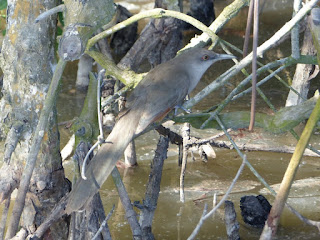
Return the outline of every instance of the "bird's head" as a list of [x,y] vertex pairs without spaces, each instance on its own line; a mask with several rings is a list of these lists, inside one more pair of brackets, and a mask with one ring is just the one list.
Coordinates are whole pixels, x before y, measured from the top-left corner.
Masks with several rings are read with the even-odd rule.
[[194,65],[198,67],[204,71],[206,71],[208,67],[212,65],[214,63],[220,60],[229,59],[235,58],[235,56],[227,54],[219,54],[209,50],[202,48],[193,48],[195,49],[187,50],[178,56],[185,60],[184,61]]
[[235,58],[235,56],[226,54],[218,54],[212,51],[202,48],[192,48],[194,49],[184,51],[179,55],[177,56],[175,61],[181,70],[186,72],[189,75],[190,79],[189,85],[190,84],[188,93],[190,93],[194,88],[200,80],[202,76],[211,65],[216,62],[220,60],[229,59]]

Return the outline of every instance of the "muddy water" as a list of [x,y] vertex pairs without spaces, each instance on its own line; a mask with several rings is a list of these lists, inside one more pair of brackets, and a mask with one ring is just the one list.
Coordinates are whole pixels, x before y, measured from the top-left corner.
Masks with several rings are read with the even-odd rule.
[[[241,159],[234,150],[216,149],[217,158],[203,164],[196,155],[196,161],[189,161],[185,178],[186,184],[186,200],[184,204],[180,203],[178,190],[180,169],[177,165],[177,157],[178,151],[176,146],[171,146],[168,153],[168,158],[165,162],[161,185],[161,191],[152,229],[156,239],[186,239],[199,221],[205,203],[212,207],[212,196],[216,193],[219,200],[230,184],[241,163]],[[157,133],[153,131],[141,137],[136,140],[139,162],[139,166],[132,169],[120,170],[132,201],[142,201],[150,169],[150,162],[153,156],[158,137]],[[290,159],[291,154],[285,154],[262,152],[246,152],[248,159],[269,184],[276,184],[280,182]],[[63,80],[62,92],[58,101],[59,121],[65,121],[71,119],[81,111],[84,95],[74,91],[75,65],[69,64]],[[125,219],[125,214],[121,205],[111,178],[103,185],[101,193],[107,213],[115,203],[116,209],[109,223],[113,239],[132,239],[131,231]],[[260,231],[247,226],[242,222],[239,210],[239,201],[242,195],[258,194],[263,187],[252,173],[246,167],[229,198],[233,201],[237,210],[241,236],[242,239],[258,239]],[[269,37],[291,17],[291,1],[266,1],[261,17],[260,31],[261,43]],[[316,229],[302,224],[297,218],[285,210],[278,233],[278,239],[320,239]],[[319,195],[316,187],[315,191],[307,192],[301,197],[291,198],[290,202],[307,216],[315,220],[320,220]],[[223,210],[219,210],[214,216],[206,221],[198,235],[198,239],[227,239],[223,216]],[[232,20],[219,35],[239,47],[243,44],[243,34],[245,26],[246,10],[243,10],[236,19]],[[220,102],[237,85],[243,76],[234,79],[224,87],[197,106],[194,110],[207,109]],[[288,91],[274,80],[262,87],[277,109],[283,106]],[[317,158],[305,157],[298,172],[297,179],[316,177],[320,175],[320,163]],[[224,62],[209,70],[196,90],[200,90],[231,64]],[[290,54],[289,41],[276,49],[268,51],[264,56],[265,62]],[[248,110],[250,96],[247,96],[228,106],[226,110]],[[152,7],[153,3],[148,0],[133,0],[125,2],[132,4],[134,12]],[[297,143],[288,134],[275,136],[275,140],[289,145]],[[213,135],[217,131],[211,130],[203,131],[193,130],[191,134],[203,137]],[[217,16],[226,4],[233,1],[215,1],[216,12]],[[263,101],[258,97],[258,111],[270,112]],[[280,74],[284,79],[292,78],[293,72],[289,69]],[[67,140],[69,133],[61,128],[62,143]],[[66,163],[67,174],[71,175],[71,163]],[[319,139],[314,138],[313,143],[319,145]],[[265,195],[272,203],[274,197]],[[203,200],[194,201],[202,198],[206,196]]]

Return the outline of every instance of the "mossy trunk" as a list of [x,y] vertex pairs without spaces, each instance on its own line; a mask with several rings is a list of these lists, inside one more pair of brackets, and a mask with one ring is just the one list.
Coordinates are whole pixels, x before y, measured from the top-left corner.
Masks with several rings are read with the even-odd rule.
[[[55,15],[35,24],[35,19],[40,13],[57,6],[58,0],[52,1],[13,0],[8,2],[6,35],[4,39],[0,56],[0,65],[4,73],[3,88],[3,96],[0,102],[0,129],[1,137],[6,139],[5,154],[5,159],[0,170],[0,202],[8,198],[13,190],[19,186],[20,178],[22,174],[31,145],[31,139],[36,128],[53,72],[52,67],[54,63],[54,50],[56,26],[57,19]],[[68,191],[69,187],[65,178],[60,155],[60,145],[57,125],[56,108],[49,117],[49,128],[43,133],[44,137],[30,184],[29,191],[26,198],[24,211],[20,223],[22,228],[26,229],[29,233],[37,228],[58,201]],[[67,221],[59,221],[46,233],[54,239],[67,239]]]

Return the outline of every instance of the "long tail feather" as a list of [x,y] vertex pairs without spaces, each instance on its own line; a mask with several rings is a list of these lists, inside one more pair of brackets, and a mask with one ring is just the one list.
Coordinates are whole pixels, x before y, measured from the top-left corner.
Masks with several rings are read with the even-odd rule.
[[86,175],[87,179],[79,179],[73,188],[70,194],[68,202],[66,208],[66,213],[69,214],[80,209],[87,204],[94,194],[99,190],[101,186],[108,177],[115,166],[117,161],[120,159],[124,151],[133,137],[137,128],[139,121],[140,117],[137,112],[130,111],[130,112],[121,118],[116,124],[113,130],[110,134],[106,140],[108,143],[103,144],[97,153],[91,161],[86,171]]

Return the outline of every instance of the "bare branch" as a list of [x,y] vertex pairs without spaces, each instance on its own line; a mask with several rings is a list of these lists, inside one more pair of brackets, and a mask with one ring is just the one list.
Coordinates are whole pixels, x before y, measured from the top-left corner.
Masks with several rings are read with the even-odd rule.
[[4,162],[8,164],[10,164],[10,162],[11,156],[14,151],[16,148],[18,142],[19,142],[22,131],[25,124],[23,122],[19,121],[18,121],[11,127],[6,138],[5,145],[4,158]]
[[184,202],[185,201],[184,190],[184,178],[186,169],[188,153],[188,148],[187,144],[189,139],[190,139],[190,125],[189,123],[185,123],[182,129],[183,145],[183,152],[181,169],[180,178],[180,202]]
[[223,197],[220,201],[210,212],[206,214],[201,217],[198,224],[191,235],[189,236],[188,240],[191,240],[195,238],[197,234],[200,229],[203,222],[205,220],[211,216],[225,201],[231,192],[241,173],[244,167],[248,162],[245,155],[243,155],[231,138],[227,131],[224,127],[222,122],[221,121],[217,115],[216,118],[216,119],[219,123],[221,127],[224,131],[226,135],[227,135],[229,139],[233,144],[238,153],[243,160],[242,164],[241,165],[238,170],[238,171],[233,180],[231,184]]
[[[188,109],[189,109],[194,105],[206,97],[208,94],[224,85],[229,79],[234,76],[250,63],[252,60],[252,53],[251,53],[237,64],[227,71],[206,87],[201,91],[194,97],[189,100],[190,101],[185,102],[183,106]],[[257,55],[259,56],[264,54],[264,52],[271,48],[287,33],[294,27],[296,23],[303,19],[306,14],[317,4],[319,0],[311,0],[305,4],[301,10],[289,21],[280,29],[269,39],[259,46],[257,50]]]
[[35,19],[35,23],[37,23],[42,20],[49,17],[54,14],[58,13],[59,12],[63,12],[65,9],[65,5],[63,4],[60,5],[55,7],[49,10],[42,13]]
[[112,209],[110,211],[103,222],[102,222],[100,227],[98,231],[96,233],[92,239],[93,240],[97,239],[99,236],[99,235],[105,227],[108,220],[109,220],[113,213],[115,208],[115,205],[113,205]]

